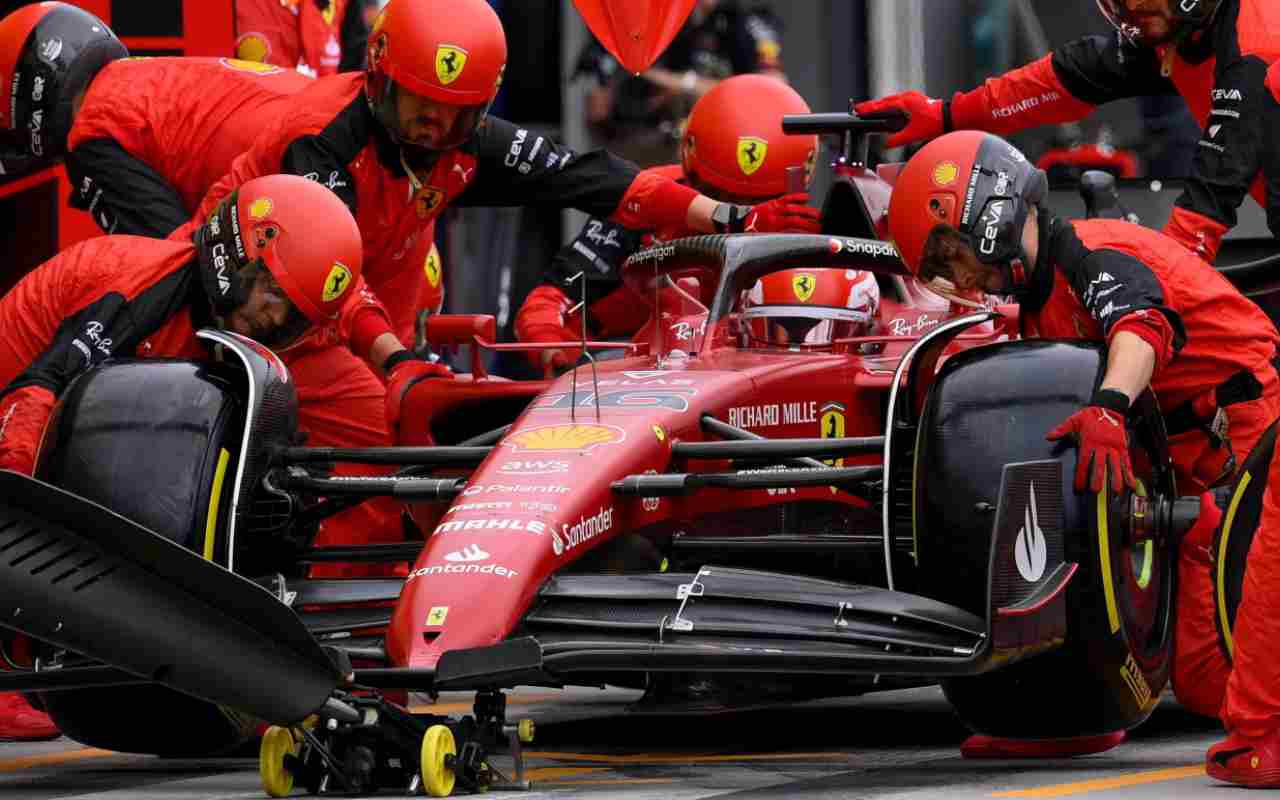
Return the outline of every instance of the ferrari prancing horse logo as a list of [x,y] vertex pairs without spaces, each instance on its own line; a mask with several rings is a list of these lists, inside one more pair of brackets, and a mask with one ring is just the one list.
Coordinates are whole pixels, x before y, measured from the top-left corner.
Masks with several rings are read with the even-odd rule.
[[767,155],[768,144],[766,140],[756,137],[740,137],[737,146],[737,159],[739,167],[745,175],[751,175],[758,171],[763,164]]
[[792,282],[793,291],[797,299],[801,302],[807,302],[815,291],[816,287],[816,277],[810,273],[800,273],[793,276]]
[[340,262],[335,262],[325,281],[322,296],[324,302],[332,302],[343,294],[351,283],[352,277],[350,270]]
[[468,55],[466,50],[452,45],[440,44],[437,49],[435,63],[437,77],[442,85],[449,85],[458,79],[464,70]]
[[436,245],[433,244],[426,258],[424,265],[424,271],[431,287],[435,288],[439,287],[441,279],[441,260]]

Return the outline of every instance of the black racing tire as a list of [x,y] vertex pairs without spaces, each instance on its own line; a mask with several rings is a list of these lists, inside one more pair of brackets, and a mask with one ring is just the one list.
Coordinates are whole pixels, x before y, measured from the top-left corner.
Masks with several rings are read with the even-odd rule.
[[[960,718],[974,731],[995,736],[1029,739],[1101,734],[1136,726],[1149,716],[1170,676],[1175,560],[1169,549],[1150,542],[1132,548],[1122,534],[1121,510],[1129,507],[1130,494],[1118,498],[1072,490],[1077,448],[1044,440],[1045,434],[1088,401],[1105,368],[1105,352],[1094,346],[1062,342],[1021,341],[970,350],[948,360],[932,388],[921,417],[916,457],[916,549],[924,594],[988,617],[987,585],[994,507],[1005,464],[1057,460],[1061,467],[1062,559],[1079,565],[1066,590],[1066,636],[1053,650],[976,676],[943,680],[943,690]],[[1137,400],[1129,424],[1133,463],[1144,490],[1171,500],[1173,489],[1163,424],[1150,393]],[[1003,573],[994,580],[992,592],[1007,584]]]
[[1214,555],[1215,619],[1221,648],[1229,659],[1233,656],[1234,642],[1232,634],[1241,598],[1248,554],[1260,521],[1267,479],[1276,450],[1276,441],[1280,420],[1267,429],[1246,459],[1228,495],[1223,519],[1216,532],[1212,551]]
[[[225,557],[219,523],[228,515],[245,410],[234,386],[204,366],[184,361],[144,360],[110,363],[82,375],[59,400],[45,437],[36,476],[131,518],[163,536],[217,561]],[[237,746],[254,734],[254,723],[242,716],[159,685],[41,693],[40,698],[63,733],[80,742],[110,750],[173,756],[217,755]]]

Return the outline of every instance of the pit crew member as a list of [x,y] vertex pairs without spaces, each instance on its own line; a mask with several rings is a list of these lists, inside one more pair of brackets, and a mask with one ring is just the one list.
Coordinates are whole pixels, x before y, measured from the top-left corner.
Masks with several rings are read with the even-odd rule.
[[[195,215],[195,223],[235,186],[254,176],[278,171],[315,176],[350,205],[364,235],[366,280],[399,325],[412,321],[419,304],[413,286],[425,279],[442,292],[439,271],[428,266],[429,226],[448,205],[535,205],[576,208],[635,229],[687,228],[701,233],[793,228],[794,197],[747,205],[718,202],[660,175],[643,172],[604,151],[576,154],[539,135],[487,114],[506,68],[506,40],[500,21],[485,0],[390,0],[375,22],[370,38],[367,71],[324,78],[294,97],[289,112],[268,128],[211,191]],[[391,330],[376,327],[378,320],[366,315],[361,321],[344,318],[344,334],[361,342],[372,342],[371,362],[378,365],[399,342]],[[816,218],[798,220],[806,230],[817,231]]]
[[1067,43],[1032,63],[986,81],[982,86],[940,101],[915,90],[854,105],[857,113],[866,114],[895,109],[911,113],[910,125],[887,142],[890,147],[931,139],[951,130],[974,129],[1005,135],[1032,127],[1081,120],[1097,106],[1119,98],[1180,93],[1203,128],[1189,178],[1163,231],[1207,261],[1214,261],[1224,233],[1237,223],[1237,210],[1247,191],[1266,209],[1271,230],[1280,234],[1280,193],[1267,192],[1259,173],[1280,182],[1280,109],[1267,101],[1264,81],[1268,66],[1280,56],[1280,6],[1269,0],[1098,0],[1099,7],[1118,32],[1113,37],[1087,36]]
[[[173,241],[117,235],[93,238],[69,248],[26,275],[0,302],[0,468],[31,474],[36,463],[43,429],[59,395],[78,374],[115,356],[202,358],[206,353],[194,334],[201,327],[216,326],[245,335],[273,348],[286,347],[316,325],[329,324],[359,283],[363,259],[358,230],[346,207],[327,189],[295,176],[268,176],[245,184],[214,212],[192,241]],[[7,738],[45,738],[58,733],[45,716],[27,707],[19,694],[0,695],[0,736]]]
[[[1048,181],[1017,149],[996,135],[964,130],[933,140],[908,162],[893,189],[888,228],[907,266],[936,291],[1011,295],[1019,301],[1025,335],[1105,341],[1109,347],[1105,376],[1090,402],[1046,435],[1050,440],[1071,439],[1080,447],[1074,483],[1078,491],[1115,491],[1134,486],[1124,419],[1132,400],[1150,385],[1165,419],[1179,492],[1201,492],[1229,481],[1264,430],[1280,413],[1280,385],[1274,364],[1280,336],[1265,315],[1210,265],[1169,237],[1123,220],[1059,220],[1042,206]],[[1217,715],[1230,667],[1218,648],[1208,547],[1218,517],[1211,497],[1203,497],[1201,518],[1180,544],[1173,687],[1181,704],[1200,714]],[[983,738],[967,744],[971,754],[1058,754],[1079,745],[1066,740],[1035,743],[1023,749]],[[1095,743],[1099,750],[1119,742],[1122,731]]]
[[363,69],[367,33],[362,0],[235,0],[237,38],[235,55],[238,59],[275,65],[316,77]]
[[[229,170],[235,157],[250,147],[258,131],[288,109],[289,97],[314,82],[290,69],[229,59],[160,58],[127,60],[127,50],[99,18],[67,3],[47,2],[23,7],[0,21],[0,128],[6,128],[18,152],[43,165],[64,156],[76,192],[72,202],[89,211],[105,232],[164,237],[185,224],[210,187]],[[370,345],[356,341],[354,354],[329,330],[317,330],[279,353],[291,370],[298,390],[300,425],[314,446],[375,447],[392,443],[386,424],[387,405],[383,383],[361,359],[369,359]],[[377,498],[325,521],[318,544],[362,544],[400,529],[398,503]],[[375,316],[381,326],[389,324],[387,313],[360,284],[352,293],[346,317]],[[415,360],[397,345],[396,375],[404,379],[443,372],[442,367]],[[340,474],[364,474],[377,468],[340,466]],[[326,574],[346,567],[316,568]],[[188,243],[196,226],[184,228]],[[387,368],[385,351],[376,365]],[[423,233],[429,245],[432,231]]]
[[[712,197],[734,203],[759,203],[773,198],[780,213],[775,229],[803,231],[814,230],[819,212],[804,205],[802,196],[787,194],[787,168],[804,169],[806,185],[816,161],[817,137],[783,135],[781,124],[782,115],[809,113],[809,106],[797,92],[776,78],[741,74],[720,83],[695,104],[681,141],[682,163],[654,168],[643,173],[667,176]],[[651,302],[622,284],[621,271],[626,258],[642,246],[699,232],[683,220],[647,232],[623,221],[597,217],[588,221],[576,239],[557,253],[541,284],[532,291],[516,316],[515,331],[521,342],[577,341],[582,333],[580,313],[585,313],[592,337],[618,337],[634,335],[650,317]],[[535,366],[551,373],[566,370],[578,358],[576,350],[554,349],[531,353]],[[586,281],[588,303],[584,311],[568,313],[582,296],[582,287],[573,280],[580,272]]]

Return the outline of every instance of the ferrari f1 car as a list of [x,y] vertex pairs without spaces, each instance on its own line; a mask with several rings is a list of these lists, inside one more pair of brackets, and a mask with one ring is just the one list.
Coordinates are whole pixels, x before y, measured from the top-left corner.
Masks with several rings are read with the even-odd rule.
[[[1045,441],[1043,433],[1088,399],[1102,376],[1106,353],[1093,344],[1017,340],[1016,308],[953,317],[918,307],[893,247],[873,237],[887,190],[875,176],[849,163],[828,199],[827,219],[861,216],[867,234],[705,236],[671,242],[635,254],[625,279],[656,298],[652,336],[623,358],[585,365],[552,381],[514,382],[486,376],[478,353],[494,345],[492,317],[438,317],[428,324],[432,341],[472,346],[472,374],[415,386],[398,447],[363,451],[297,446],[294,395],[286,368],[269,350],[224,332],[201,332],[222,357],[210,364],[149,360],[114,362],[82,376],[60,401],[35,479],[0,472],[0,623],[37,641],[35,662],[0,675],[0,688],[30,691],[70,736],[98,747],[175,755],[216,752],[244,743],[266,721],[260,759],[266,792],[397,789],[441,795],[503,783],[490,754],[503,746],[518,752],[530,726],[508,724],[502,690],[514,686],[619,685],[646,689],[649,704],[778,702],[939,683],[963,720],[977,732],[1028,738],[1099,733],[1142,723],[1168,679],[1173,587],[1171,548],[1194,506],[1176,500],[1161,419],[1149,394],[1139,399],[1129,426],[1140,491],[1119,496],[1073,492],[1074,448]],[[888,331],[835,341],[827,352],[757,345],[742,298],[762,276],[793,267],[874,270],[883,280]],[[403,499],[421,539],[400,545],[315,549],[309,543],[317,522],[373,495]],[[308,580],[307,566],[324,561],[412,561],[405,579]],[[475,713],[459,719],[409,711],[392,691],[476,690]],[[352,461],[399,468],[387,477],[328,478],[322,465]],[[706,305],[685,292],[690,277],[712,290]],[[844,114],[810,124],[855,126]]]

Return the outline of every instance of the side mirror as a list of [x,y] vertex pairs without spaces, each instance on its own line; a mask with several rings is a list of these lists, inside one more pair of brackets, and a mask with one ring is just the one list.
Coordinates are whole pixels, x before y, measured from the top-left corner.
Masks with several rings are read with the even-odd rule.
[[439,314],[427,318],[425,326],[425,337],[428,343],[434,347],[445,347],[454,348],[464,345],[472,345],[477,337],[484,343],[493,343],[496,339],[496,320],[493,315]]

